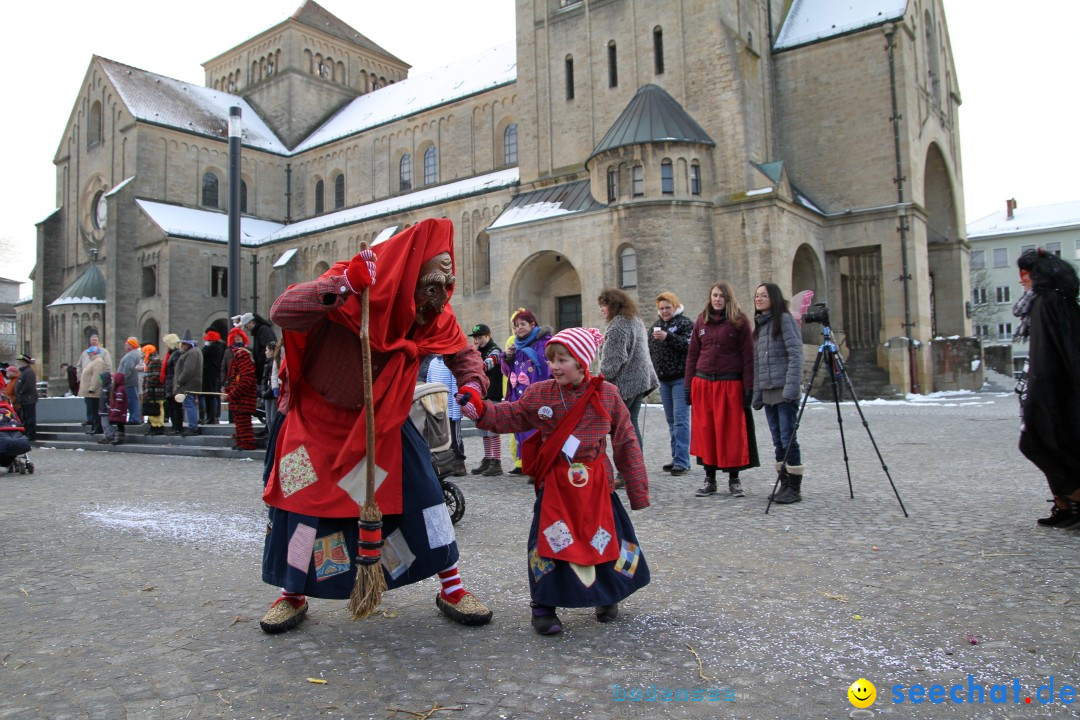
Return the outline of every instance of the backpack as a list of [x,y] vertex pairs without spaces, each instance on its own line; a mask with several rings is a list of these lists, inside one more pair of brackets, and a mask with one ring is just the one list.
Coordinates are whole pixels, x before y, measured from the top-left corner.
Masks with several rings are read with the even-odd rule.
[[449,391],[445,384],[420,382],[415,387],[409,417],[414,426],[431,448],[431,460],[436,476],[441,479],[451,474],[456,459],[452,446],[452,439],[448,409]]

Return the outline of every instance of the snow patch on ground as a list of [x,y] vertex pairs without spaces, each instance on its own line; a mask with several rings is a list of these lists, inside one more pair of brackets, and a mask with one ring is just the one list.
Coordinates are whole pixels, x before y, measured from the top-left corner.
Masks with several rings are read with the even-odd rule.
[[249,516],[216,512],[188,505],[155,504],[151,505],[129,505],[101,506],[93,510],[84,511],[80,514],[91,523],[123,533],[141,535],[149,539],[165,540],[221,549],[256,549],[262,545],[265,532],[264,521],[253,515]]

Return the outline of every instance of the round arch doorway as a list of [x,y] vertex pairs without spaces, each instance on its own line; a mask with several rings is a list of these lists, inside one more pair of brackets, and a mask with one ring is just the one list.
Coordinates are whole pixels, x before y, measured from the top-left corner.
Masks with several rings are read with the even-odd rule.
[[509,294],[511,313],[519,307],[524,307],[532,311],[536,317],[539,325],[548,325],[558,331],[567,327],[576,327],[582,324],[582,309],[581,282],[577,271],[564,255],[550,251],[542,251],[527,258],[518,269],[512,281]]

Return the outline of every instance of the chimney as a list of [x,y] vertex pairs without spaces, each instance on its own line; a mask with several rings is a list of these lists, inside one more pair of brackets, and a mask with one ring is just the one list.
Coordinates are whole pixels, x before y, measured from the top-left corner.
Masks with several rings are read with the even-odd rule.
[[1013,199],[1008,199],[1006,203],[1007,209],[1007,220],[1014,220],[1014,212],[1017,207],[1017,202],[1014,197]]

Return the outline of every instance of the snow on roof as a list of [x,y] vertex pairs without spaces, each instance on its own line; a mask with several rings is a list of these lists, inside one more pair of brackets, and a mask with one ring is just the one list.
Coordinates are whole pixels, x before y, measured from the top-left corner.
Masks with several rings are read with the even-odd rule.
[[[220,242],[228,242],[228,217],[227,213],[202,210],[140,199],[135,202],[167,235]],[[248,217],[241,217],[241,245],[254,245],[277,230],[283,228],[284,224]]]
[[106,300],[101,298],[91,297],[82,297],[62,297],[49,304],[48,308],[63,305],[88,304],[105,304]]
[[297,252],[299,248],[290,248],[283,253],[273,265],[274,268],[284,267],[292,258]]
[[781,50],[811,43],[880,24],[903,17],[907,6],[907,0],[794,0],[773,49]]
[[967,238],[971,239],[979,237],[1012,234],[1019,234],[1061,228],[1080,226],[1080,201],[1068,202],[1027,208],[1017,207],[1013,212],[1013,219],[1008,219],[1004,210],[996,212],[967,224]]
[[110,190],[104,193],[104,197],[108,198],[115,194],[130,182],[134,179],[135,176],[131,176],[121,182]]
[[485,51],[479,54],[444,66],[422,75],[411,77],[356,98],[294,149],[293,154],[366,130],[375,126],[506,84],[516,82],[516,43],[510,42]]
[[107,59],[99,56],[98,60],[127,107],[136,119],[227,141],[229,109],[233,105],[241,107],[243,131],[242,145],[284,155],[289,154],[287,149],[254,109],[242,97],[166,77]]
[[504,188],[518,183],[519,175],[517,167],[496,172],[389,198],[302,221],[286,226],[279,226],[278,230],[254,244],[262,244],[351,224],[371,218],[394,213],[412,208],[478,193]]

